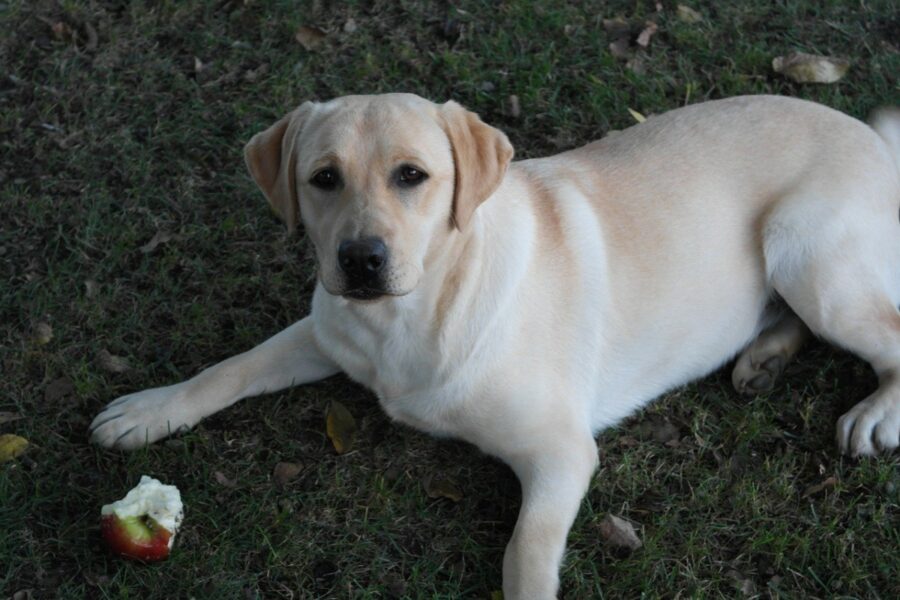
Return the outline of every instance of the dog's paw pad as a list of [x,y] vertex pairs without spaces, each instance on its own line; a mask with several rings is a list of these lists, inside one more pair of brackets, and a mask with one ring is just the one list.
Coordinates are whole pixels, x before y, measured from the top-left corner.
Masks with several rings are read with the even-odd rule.
[[785,357],[779,354],[771,356],[759,363],[755,363],[749,356],[749,352],[745,352],[738,360],[733,370],[733,382],[735,388],[740,394],[753,395],[761,394],[772,390],[779,375],[783,372],[786,362]]

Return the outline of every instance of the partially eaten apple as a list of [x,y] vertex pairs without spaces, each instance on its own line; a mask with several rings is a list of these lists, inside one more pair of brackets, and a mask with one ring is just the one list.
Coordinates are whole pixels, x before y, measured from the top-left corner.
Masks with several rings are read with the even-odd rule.
[[115,553],[125,557],[145,562],[153,562],[163,560],[168,557],[173,545],[175,536],[183,518],[183,507],[179,490],[174,485],[166,485],[155,479],[144,475],[136,487],[129,491],[125,498],[110,504],[104,505],[101,510],[101,534],[108,547]]

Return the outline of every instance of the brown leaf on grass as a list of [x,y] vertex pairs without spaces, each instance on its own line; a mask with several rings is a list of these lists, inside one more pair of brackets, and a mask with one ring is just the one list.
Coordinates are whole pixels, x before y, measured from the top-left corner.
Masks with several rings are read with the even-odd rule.
[[620,38],[610,43],[608,47],[613,57],[621,59],[627,59],[631,57],[631,44],[627,38]]
[[48,323],[40,322],[34,328],[33,338],[32,338],[37,345],[42,346],[48,344],[53,338],[53,329]]
[[343,31],[346,33],[351,34],[357,31],[358,26],[353,18],[349,18],[343,25]]
[[323,42],[327,35],[325,32],[318,28],[309,26],[300,26],[295,33],[295,40],[302,45],[305,49],[311,51]]
[[602,25],[611,38],[619,39],[631,37],[631,25],[626,19],[619,17],[615,18],[607,19],[602,19]]
[[688,6],[681,4],[677,5],[677,16],[683,23],[694,24],[701,22],[703,18],[702,14],[698,11]]
[[225,474],[220,471],[214,471],[214,477],[217,483],[227,488],[231,488],[232,489],[237,487],[237,483],[233,480],[228,478]]
[[89,51],[97,50],[98,42],[98,35],[96,29],[89,22],[85,22],[83,26],[87,40],[85,44],[85,49]]
[[772,62],[773,70],[799,83],[834,83],[841,79],[849,69],[850,64],[848,60],[839,58],[813,55],[797,52],[774,58]]
[[25,418],[21,414],[8,411],[0,411],[0,425],[7,423],[16,421]]
[[638,537],[632,524],[625,520],[609,513],[600,523],[600,533],[605,542],[614,547],[632,550],[637,550],[642,546],[642,542]]
[[282,486],[286,485],[289,481],[293,480],[302,470],[302,466],[300,463],[290,462],[278,462],[274,468],[273,473],[273,479],[277,485]]
[[354,418],[344,405],[336,401],[332,401],[329,406],[326,415],[326,431],[328,436],[331,440],[335,449],[338,454],[343,454],[347,452],[352,448],[357,428],[357,426]]
[[105,349],[101,349],[97,355],[97,362],[100,367],[107,371],[114,373],[124,373],[132,369],[126,358],[115,355],[112,354]]
[[67,377],[60,377],[50,382],[46,387],[44,391],[44,400],[49,403],[53,403],[74,392],[75,388],[74,383]]
[[677,426],[662,418],[658,417],[652,417],[649,419],[645,420],[637,425],[634,430],[635,435],[643,441],[653,441],[661,444],[670,445],[677,443],[680,438],[680,432]]
[[84,282],[85,290],[85,298],[90,299],[96,297],[99,287],[95,280],[89,279]]
[[825,490],[834,488],[837,485],[838,481],[835,476],[831,476],[822,481],[821,483],[809,486],[803,493],[802,498],[806,498],[819,493]]
[[57,40],[64,41],[72,41],[75,37],[75,33],[71,27],[64,22],[56,22],[51,25],[51,29],[54,36]]
[[14,459],[23,454],[29,445],[28,441],[23,437],[13,434],[4,434],[0,436],[0,463],[6,462]]
[[672,445],[673,442],[677,442],[680,437],[680,433],[677,427],[668,421],[657,424],[652,431],[652,436],[654,441],[667,445]]
[[643,75],[646,71],[645,63],[643,59],[640,55],[635,55],[626,61],[626,68],[639,75]]
[[155,235],[151,239],[151,240],[144,245],[140,247],[140,251],[146,255],[156,249],[160,245],[175,239],[175,235],[169,232],[163,231],[157,231]]
[[453,481],[446,477],[441,475],[433,475],[427,477],[424,482],[425,491],[429,498],[446,498],[454,502],[458,502],[463,498],[463,493]]
[[648,47],[652,36],[658,31],[658,26],[655,22],[647,21],[644,27],[637,37],[636,42],[640,47],[646,48]]
[[516,95],[510,95],[507,99],[507,112],[511,118],[519,118],[521,114],[521,107],[519,97]]
[[617,445],[624,448],[632,448],[640,445],[640,441],[636,438],[632,436],[628,435],[624,435],[617,438]]

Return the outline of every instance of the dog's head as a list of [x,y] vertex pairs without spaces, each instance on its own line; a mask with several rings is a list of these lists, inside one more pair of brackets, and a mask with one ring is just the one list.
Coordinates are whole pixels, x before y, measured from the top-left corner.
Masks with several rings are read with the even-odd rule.
[[245,159],[251,174],[273,208],[292,230],[301,220],[315,248],[320,281],[329,293],[357,300],[409,294],[418,283],[430,257],[446,243],[447,237],[465,229],[476,208],[499,187],[514,152],[505,135],[453,101],[439,106],[412,94],[390,94],[377,96],[347,96],[324,103],[307,102],[250,140],[245,149]]

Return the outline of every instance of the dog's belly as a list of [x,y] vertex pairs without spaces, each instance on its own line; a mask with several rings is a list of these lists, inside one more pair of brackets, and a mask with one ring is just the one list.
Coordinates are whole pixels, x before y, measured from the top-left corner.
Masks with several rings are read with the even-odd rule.
[[689,315],[666,315],[661,318],[670,321],[679,320],[677,329],[660,325],[659,320],[648,320],[645,327],[603,358],[604,367],[599,374],[592,416],[592,425],[595,432],[611,426],[667,391],[711,373],[732,358],[758,334],[767,296],[754,294],[728,306],[705,304]]

